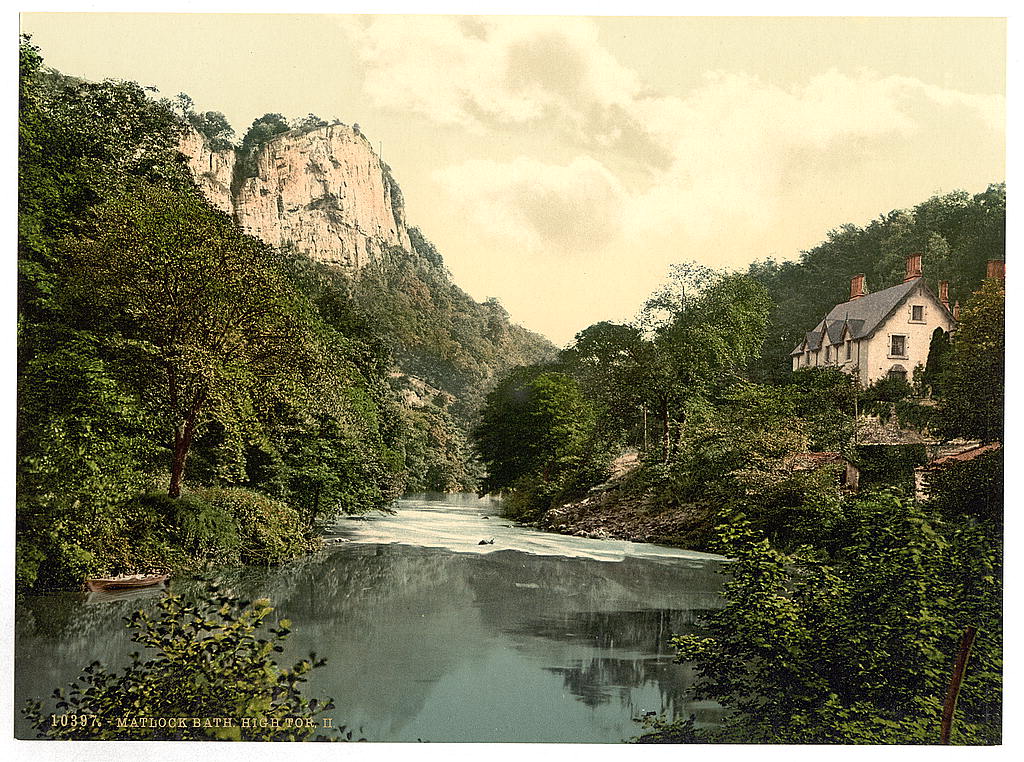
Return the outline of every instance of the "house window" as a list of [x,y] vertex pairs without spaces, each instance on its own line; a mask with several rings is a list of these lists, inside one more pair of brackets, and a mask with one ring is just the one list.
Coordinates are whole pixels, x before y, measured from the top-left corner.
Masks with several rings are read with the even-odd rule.
[[830,362],[831,356],[831,347],[829,346],[825,348],[825,361],[826,363]]
[[848,340],[846,343],[846,361],[850,360],[852,355],[852,342]]
[[888,378],[892,380],[897,380],[905,383],[907,379],[907,370],[901,366],[897,365],[891,368],[888,372]]
[[897,357],[906,357],[906,336],[902,335],[892,335],[891,337],[890,356]]
[[911,322],[924,322],[924,305],[913,305],[912,307]]

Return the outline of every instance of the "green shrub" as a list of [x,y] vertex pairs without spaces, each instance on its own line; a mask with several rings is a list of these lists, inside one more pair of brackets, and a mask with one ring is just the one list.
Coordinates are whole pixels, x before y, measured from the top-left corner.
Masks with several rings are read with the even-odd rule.
[[855,448],[855,461],[860,471],[860,487],[879,486],[893,487],[911,495],[914,488],[914,469],[928,461],[927,454],[924,444],[909,444],[905,445],[860,445]]
[[944,467],[927,472],[927,484],[929,495],[929,506],[937,510],[951,522],[968,516],[972,516],[1001,526],[1004,512],[1004,472],[1002,449],[986,453],[972,460],[964,462],[954,462]]
[[861,395],[861,404],[864,412],[880,414],[889,407],[887,403],[893,403],[905,399],[913,394],[913,388],[906,380],[888,376],[878,380],[866,388]]
[[239,560],[243,563],[261,565],[277,564],[299,556],[314,547],[314,542],[296,510],[285,503],[253,491],[237,488],[208,488],[195,491],[192,496],[233,517],[237,527]]
[[222,507],[212,504],[195,494],[187,494],[177,498],[171,498],[165,493],[149,493],[138,498],[129,505],[139,508],[136,526],[140,531],[136,539],[143,540],[154,534],[163,534],[173,546],[180,549],[195,560],[216,563],[237,563],[239,542],[237,525],[234,516]]
[[[269,629],[270,639],[258,632],[272,609],[265,598],[249,603],[234,599],[214,586],[203,603],[189,604],[177,595],[167,595],[157,605],[156,615],[139,610],[125,620],[133,631],[131,640],[157,653],[146,660],[136,652],[121,673],[109,672],[96,661],[84,668],[78,682],[54,692],[54,713],[50,713],[39,700],[29,701],[23,710],[41,738],[80,740],[231,740],[260,741],[308,739],[322,725],[317,716],[335,707],[332,701],[306,700],[299,689],[310,671],[326,663],[312,654],[289,669],[279,667],[272,657],[283,650],[282,643],[290,633],[290,623],[285,618]],[[139,719],[165,720],[183,718],[185,722],[165,723],[164,727],[139,727]],[[230,718],[229,726],[213,727],[194,718]],[[336,737],[352,739],[342,726]]]
[[61,524],[46,530],[33,532],[31,536],[18,536],[16,556],[16,583],[21,590],[32,588],[39,590],[68,589],[79,587],[83,579],[96,571],[102,565],[97,554],[86,548],[79,528],[73,528],[68,536],[63,535]]

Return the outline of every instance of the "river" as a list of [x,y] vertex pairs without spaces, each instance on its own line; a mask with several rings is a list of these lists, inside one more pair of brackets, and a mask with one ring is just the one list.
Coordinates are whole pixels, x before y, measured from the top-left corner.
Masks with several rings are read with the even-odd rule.
[[[304,692],[309,696],[333,696],[338,707],[330,713],[336,725],[347,724],[370,741],[497,742],[617,742],[636,736],[642,729],[636,719],[650,713],[696,717],[699,724],[716,722],[720,710],[713,704],[688,702],[684,693],[694,677],[689,666],[673,664],[667,641],[672,633],[698,632],[700,614],[720,605],[721,563],[716,556],[653,545],[563,536],[516,526],[499,516],[500,503],[470,495],[410,495],[399,502],[397,514],[342,519],[332,530],[329,549],[283,567],[226,571],[218,575],[224,584],[245,598],[270,597],[277,617],[290,617],[295,631],[281,660],[290,663],[314,650],[329,663],[314,671]],[[155,599],[146,595],[98,601],[80,592],[28,597],[16,605],[15,709],[30,697],[44,698],[73,679],[93,659],[121,668],[135,649],[120,618]],[[172,589],[195,594],[198,582],[173,581]],[[32,737],[19,713],[15,735]]]

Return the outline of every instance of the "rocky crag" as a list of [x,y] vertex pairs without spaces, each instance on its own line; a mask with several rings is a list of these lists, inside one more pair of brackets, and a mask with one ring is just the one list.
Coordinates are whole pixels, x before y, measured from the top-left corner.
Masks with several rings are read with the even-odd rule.
[[369,142],[357,129],[338,123],[308,131],[296,130],[279,135],[246,155],[234,149],[213,150],[200,133],[190,129],[179,145],[198,184],[213,204],[234,217],[243,230],[273,246],[291,248],[320,262],[356,272],[392,246],[411,249],[401,193],[388,168],[373,151]]

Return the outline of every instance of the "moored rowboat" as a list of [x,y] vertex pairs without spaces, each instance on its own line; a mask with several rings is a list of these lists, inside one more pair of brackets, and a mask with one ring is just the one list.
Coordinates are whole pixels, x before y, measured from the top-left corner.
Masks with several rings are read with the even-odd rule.
[[131,589],[149,587],[164,583],[169,579],[170,574],[135,574],[109,578],[88,578],[85,583],[88,590],[94,592],[106,590]]

